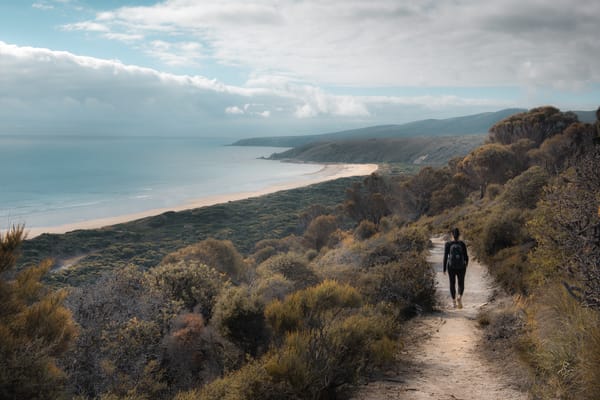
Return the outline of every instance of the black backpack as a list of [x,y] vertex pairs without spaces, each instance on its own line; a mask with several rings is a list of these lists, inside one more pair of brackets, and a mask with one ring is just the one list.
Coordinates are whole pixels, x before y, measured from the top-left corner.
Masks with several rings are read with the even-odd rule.
[[465,268],[465,258],[463,248],[461,242],[452,242],[449,249],[447,264],[448,269],[453,269],[453,270]]

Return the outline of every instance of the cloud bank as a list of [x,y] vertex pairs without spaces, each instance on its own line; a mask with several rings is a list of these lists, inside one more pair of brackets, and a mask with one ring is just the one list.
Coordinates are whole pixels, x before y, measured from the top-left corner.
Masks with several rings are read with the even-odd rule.
[[[203,55],[225,65],[243,65],[258,73],[289,73],[301,80],[326,85],[359,86],[483,86],[515,85],[533,87],[555,87],[575,90],[600,81],[600,43],[597,39],[600,16],[600,2],[593,0],[497,0],[485,2],[474,0],[450,0],[407,2],[392,0],[333,0],[327,1],[261,0],[255,1],[225,0],[219,1],[167,0],[151,6],[123,7],[97,13],[95,20],[75,22],[64,28],[103,33],[101,28],[107,28],[112,35],[121,35],[125,38],[137,37],[141,43],[150,42],[155,35],[169,35],[172,41],[194,42],[202,46]],[[198,61],[196,49],[183,50],[174,45],[173,56]],[[169,58],[162,54],[162,58],[169,64]]]
[[378,123],[393,123],[419,119],[423,112],[459,114],[465,110],[494,110],[507,105],[495,101],[444,96],[425,96],[407,97],[335,95],[313,85],[308,85],[286,76],[267,75],[254,77],[243,86],[233,86],[200,76],[178,75],[127,64],[118,61],[79,56],[68,52],[18,46],[0,42],[0,118],[3,122],[0,134],[32,133],[39,134],[98,134],[240,136],[275,134],[315,133]]

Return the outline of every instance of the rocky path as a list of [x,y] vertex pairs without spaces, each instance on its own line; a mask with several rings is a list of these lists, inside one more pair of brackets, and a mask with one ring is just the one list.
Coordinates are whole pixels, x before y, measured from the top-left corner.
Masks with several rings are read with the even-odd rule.
[[422,339],[416,344],[407,346],[408,353],[405,358],[410,362],[400,361],[396,370],[380,380],[364,386],[352,399],[359,400],[386,400],[397,399],[420,400],[424,399],[457,400],[526,400],[527,395],[510,385],[509,379],[501,375],[499,367],[490,363],[478,350],[478,346],[482,332],[477,326],[476,316],[480,308],[486,304],[491,294],[491,290],[484,267],[472,260],[467,271],[463,304],[464,309],[454,309],[451,304],[448,277],[441,272],[444,243],[441,238],[436,238],[429,259],[436,269],[438,293],[443,305],[441,312],[425,316],[413,322]]

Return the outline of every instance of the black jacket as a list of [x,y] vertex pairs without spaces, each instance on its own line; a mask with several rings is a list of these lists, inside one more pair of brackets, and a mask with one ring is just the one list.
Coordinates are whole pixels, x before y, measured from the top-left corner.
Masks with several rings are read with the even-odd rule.
[[445,243],[444,257],[443,260],[443,271],[446,272],[447,266],[448,257],[450,246],[454,243],[459,243],[461,246],[463,250],[465,262],[465,269],[467,266],[469,261],[467,249],[466,245],[463,241],[459,240],[457,241],[450,241]]

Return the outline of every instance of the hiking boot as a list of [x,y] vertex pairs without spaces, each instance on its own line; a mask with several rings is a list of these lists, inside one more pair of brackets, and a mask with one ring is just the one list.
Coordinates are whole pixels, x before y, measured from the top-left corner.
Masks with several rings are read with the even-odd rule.
[[452,299],[454,309],[455,308],[457,308],[457,303],[456,299]]
[[457,300],[458,308],[461,309],[463,308],[462,299],[462,295],[458,295]]

